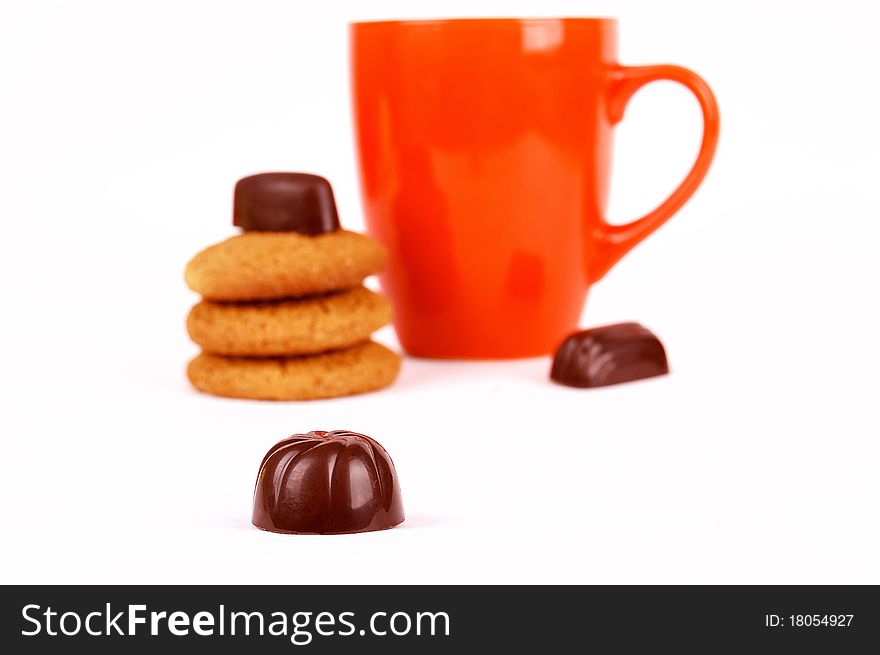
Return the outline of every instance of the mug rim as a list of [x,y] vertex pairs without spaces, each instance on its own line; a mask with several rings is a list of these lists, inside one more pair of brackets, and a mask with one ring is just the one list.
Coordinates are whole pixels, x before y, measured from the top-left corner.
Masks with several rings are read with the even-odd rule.
[[600,23],[613,24],[618,22],[617,18],[605,16],[587,17],[571,16],[549,17],[511,17],[461,17],[418,19],[397,19],[389,20],[385,19],[354,21],[349,22],[350,27],[384,26],[389,27],[393,26],[402,27],[420,27],[435,26],[447,24],[476,23],[486,24],[491,23],[548,23],[569,22],[602,24]]

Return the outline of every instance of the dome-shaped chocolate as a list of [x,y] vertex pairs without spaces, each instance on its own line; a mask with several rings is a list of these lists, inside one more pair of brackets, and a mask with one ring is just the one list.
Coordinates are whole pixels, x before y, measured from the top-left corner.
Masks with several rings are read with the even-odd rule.
[[390,528],[404,521],[399,483],[392,460],[380,444],[368,436],[344,430],[331,431],[316,431],[294,435],[277,443],[263,458],[255,487],[252,523],[259,528],[273,532],[334,534],[372,531]]

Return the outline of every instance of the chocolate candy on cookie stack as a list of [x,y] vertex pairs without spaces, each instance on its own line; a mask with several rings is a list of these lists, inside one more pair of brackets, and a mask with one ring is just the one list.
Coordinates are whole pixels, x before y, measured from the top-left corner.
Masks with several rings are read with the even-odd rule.
[[390,302],[362,285],[365,278],[380,271],[387,257],[383,246],[366,235],[341,229],[330,183],[320,176],[297,173],[267,173],[244,178],[236,184],[234,198],[234,224],[244,229],[243,233],[201,251],[187,264],[185,276],[188,286],[204,298],[188,313],[187,328],[190,336],[203,352],[190,362],[187,373],[192,384],[201,391],[221,396],[270,400],[301,400],[336,397],[375,390],[393,383],[400,368],[400,356],[370,339],[372,333],[392,320]]

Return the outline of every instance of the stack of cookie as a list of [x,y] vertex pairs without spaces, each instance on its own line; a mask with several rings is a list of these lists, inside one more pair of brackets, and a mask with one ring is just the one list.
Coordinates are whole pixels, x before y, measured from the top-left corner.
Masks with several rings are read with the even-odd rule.
[[398,374],[401,357],[369,338],[373,332],[391,321],[391,306],[385,298],[361,285],[365,278],[380,271],[387,257],[383,246],[365,235],[340,229],[331,187],[323,177],[292,173],[269,173],[244,178],[235,186],[234,223],[245,232],[201,251],[187,264],[185,276],[188,286],[204,298],[191,309],[186,323],[190,337],[203,351],[188,366],[189,381],[200,391],[228,397],[274,400],[301,400],[336,397],[379,389],[392,383]]

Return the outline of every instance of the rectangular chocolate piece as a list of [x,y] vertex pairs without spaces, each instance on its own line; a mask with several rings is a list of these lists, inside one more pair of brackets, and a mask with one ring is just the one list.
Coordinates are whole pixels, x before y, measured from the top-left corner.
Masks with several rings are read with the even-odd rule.
[[556,382],[569,386],[585,388],[605,386],[667,374],[669,369],[663,345],[652,332],[638,323],[628,322],[599,327],[575,333],[566,338],[556,352],[550,376]]
[[301,173],[276,172],[258,174],[240,179],[235,186],[233,205],[233,224],[249,231],[294,231],[309,235],[316,235],[339,230],[340,224],[331,185],[325,178],[313,174]]

